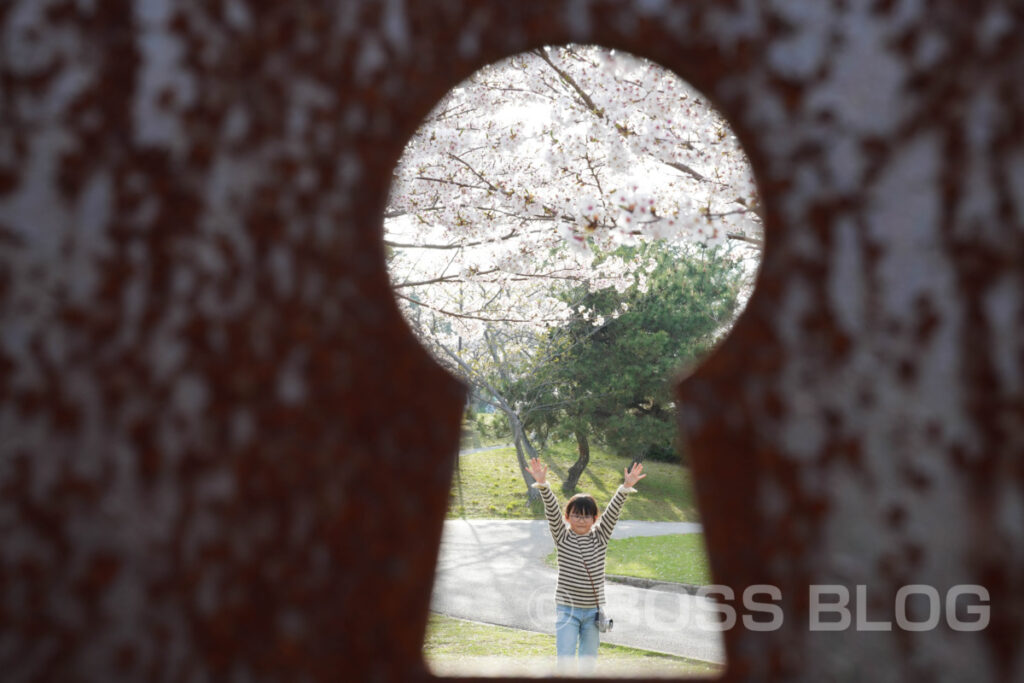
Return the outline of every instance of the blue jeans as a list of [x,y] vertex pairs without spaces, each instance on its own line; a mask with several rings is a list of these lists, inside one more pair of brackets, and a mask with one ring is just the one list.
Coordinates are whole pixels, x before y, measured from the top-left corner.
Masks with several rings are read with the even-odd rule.
[[577,643],[581,669],[592,669],[597,656],[600,637],[595,619],[597,611],[597,607],[585,608],[556,604],[556,651],[560,667],[570,664],[577,654]]

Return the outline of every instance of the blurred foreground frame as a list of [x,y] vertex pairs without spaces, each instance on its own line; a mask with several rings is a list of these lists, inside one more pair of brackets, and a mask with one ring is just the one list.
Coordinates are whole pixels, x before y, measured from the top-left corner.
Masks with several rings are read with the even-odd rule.
[[[421,647],[465,392],[418,345],[396,309],[384,264],[380,222],[393,167],[416,125],[449,89],[482,65],[544,44],[597,43],[655,60],[703,91],[729,120],[752,160],[765,206],[766,248],[756,293],[730,336],[678,390],[715,580],[735,590],[766,583],[782,590],[783,628],[759,634],[740,625],[725,633],[729,680],[1012,681],[1024,675],[1024,492],[1024,57],[1021,8],[997,2],[654,1],[644,2],[395,0],[388,2],[47,2],[11,0],[0,11],[0,516],[0,667],[6,681],[63,680],[427,680]],[[868,619],[893,622],[894,598],[903,585],[984,585],[991,595],[991,624],[980,632],[810,631],[807,589],[816,584],[866,586]]]

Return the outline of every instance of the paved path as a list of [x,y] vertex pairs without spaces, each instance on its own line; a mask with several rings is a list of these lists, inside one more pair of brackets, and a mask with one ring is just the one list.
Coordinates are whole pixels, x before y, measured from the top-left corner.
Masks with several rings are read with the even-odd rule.
[[[546,567],[542,561],[554,548],[544,520],[448,520],[445,524],[432,603],[432,610],[451,616],[553,634],[556,570]],[[614,630],[601,636],[603,641],[721,663],[725,661],[720,633],[699,628],[699,616],[710,603],[693,595],[646,589],[608,582],[605,587],[609,613],[615,620]],[[700,531],[699,524],[623,521],[617,523],[614,538]]]

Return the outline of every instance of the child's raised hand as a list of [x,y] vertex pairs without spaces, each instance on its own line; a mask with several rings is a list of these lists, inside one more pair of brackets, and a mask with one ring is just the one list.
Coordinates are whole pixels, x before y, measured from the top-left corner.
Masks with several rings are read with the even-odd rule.
[[538,458],[532,458],[530,461],[530,465],[527,470],[538,484],[546,484],[546,474],[548,470],[547,466],[542,463]]
[[642,473],[643,467],[643,463],[633,463],[631,468],[628,467],[624,469],[625,486],[631,488],[641,479],[648,475]]

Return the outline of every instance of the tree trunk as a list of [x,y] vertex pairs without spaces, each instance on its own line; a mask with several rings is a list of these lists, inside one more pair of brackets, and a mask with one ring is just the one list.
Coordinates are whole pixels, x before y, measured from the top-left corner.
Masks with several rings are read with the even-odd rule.
[[590,455],[589,442],[586,431],[578,428],[575,432],[578,446],[578,457],[574,464],[570,467],[567,477],[563,484],[563,493],[568,496],[572,494],[576,488],[579,479],[589,462]]
[[521,422],[514,410],[502,407],[506,415],[514,440],[520,472],[526,485],[528,502],[532,502],[540,498],[539,492],[531,486],[535,481],[528,469],[528,460],[537,457],[537,453],[527,437]]

